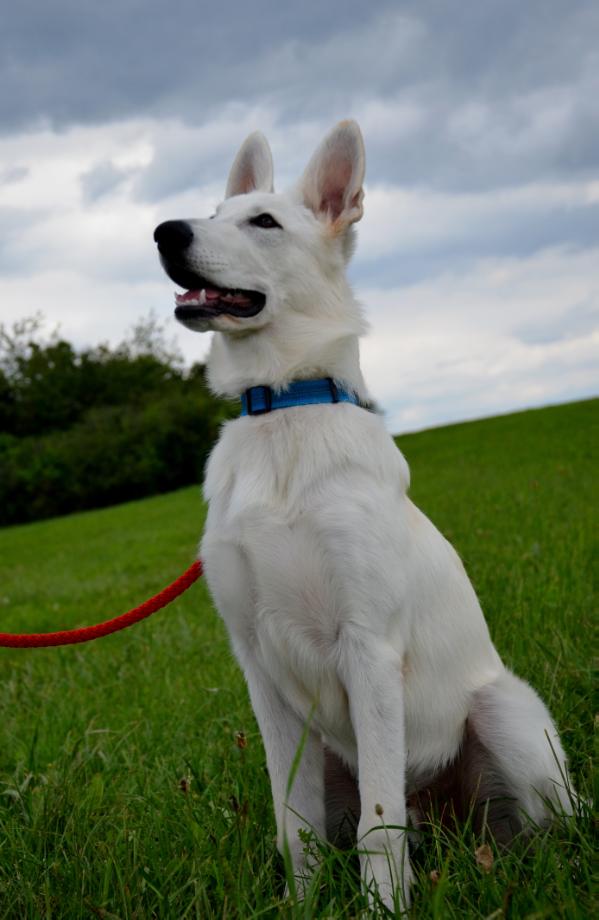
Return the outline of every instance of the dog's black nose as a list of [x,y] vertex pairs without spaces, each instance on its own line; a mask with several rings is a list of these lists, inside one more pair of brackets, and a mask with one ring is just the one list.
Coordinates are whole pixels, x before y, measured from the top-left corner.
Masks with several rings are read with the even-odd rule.
[[193,239],[193,231],[191,227],[187,222],[180,220],[172,220],[161,223],[154,231],[154,239],[158,246],[159,251],[165,255],[176,255],[186,249],[191,243]]

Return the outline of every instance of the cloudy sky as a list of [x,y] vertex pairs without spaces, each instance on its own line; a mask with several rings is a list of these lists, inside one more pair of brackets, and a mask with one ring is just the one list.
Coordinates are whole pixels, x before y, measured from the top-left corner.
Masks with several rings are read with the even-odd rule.
[[7,323],[39,311],[79,345],[120,341],[136,320],[154,310],[190,361],[204,356],[209,339],[177,328],[172,317],[172,285],[159,269],[152,240],[153,227],[163,219],[206,215],[220,198],[235,150],[250,131],[260,128],[271,140],[279,189],[295,179],[322,135],[340,118],[355,117],[363,129],[367,151],[366,210],[350,275],[373,328],[363,344],[362,361],[369,386],[387,412],[391,430],[400,431],[588,396],[598,391],[599,284],[599,5],[593,0],[405,0],[391,3],[335,0],[287,4],[270,0],[169,0],[22,0],[3,11],[0,51],[0,316]]

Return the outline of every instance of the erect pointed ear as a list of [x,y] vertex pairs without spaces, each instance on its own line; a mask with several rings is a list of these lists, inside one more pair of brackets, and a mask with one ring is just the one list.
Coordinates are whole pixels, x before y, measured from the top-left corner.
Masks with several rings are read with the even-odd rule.
[[361,218],[363,213],[363,183],[365,168],[365,156],[363,140],[359,127],[354,120],[339,122],[325,138],[310,160],[300,184],[304,202],[318,217],[325,219],[332,225],[335,232],[345,230],[348,226]]
[[226,194],[227,198],[256,190],[269,192],[273,192],[273,167],[271,151],[267,140],[261,132],[257,131],[248,136],[239,151],[232,166],[227,183]]

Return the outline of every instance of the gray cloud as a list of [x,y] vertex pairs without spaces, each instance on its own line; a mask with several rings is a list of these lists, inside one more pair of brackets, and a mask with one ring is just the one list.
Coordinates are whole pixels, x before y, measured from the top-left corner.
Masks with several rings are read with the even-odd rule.
[[599,305],[591,300],[587,300],[565,311],[561,315],[545,318],[541,321],[523,323],[516,326],[513,330],[513,334],[526,345],[548,344],[570,340],[588,335],[599,327]]
[[30,271],[33,264],[29,255],[22,250],[21,241],[27,234],[28,229],[37,222],[45,218],[46,212],[39,209],[18,209],[14,207],[1,206],[0,211],[0,273],[5,276],[16,275]]
[[[450,271],[455,272],[466,271],[473,261],[493,257],[507,257],[526,258],[540,251],[560,246],[582,249],[595,246],[599,236],[599,203],[580,205],[543,205],[543,201],[529,204],[527,208],[516,207],[495,215],[490,201],[486,213],[470,217],[467,213],[456,219],[455,232],[427,242],[418,238],[413,244],[403,240],[395,247],[391,256],[387,253],[378,258],[362,251],[359,245],[350,273],[364,284],[377,284],[391,287],[398,284],[409,284]],[[402,214],[398,213],[397,220],[401,224]]]
[[130,171],[118,169],[111,161],[103,161],[96,166],[91,170],[83,174],[80,179],[84,198],[88,201],[94,201],[115,189],[128,175]]
[[[515,184],[576,172],[589,173],[599,165],[599,59],[595,41],[599,30],[599,6],[579,0],[496,0],[458,5],[437,0],[372,5],[356,2],[285,4],[259,0],[249,7],[236,0],[215,3],[181,0],[166,5],[156,0],[109,0],[102,4],[75,4],[70,0],[58,0],[46,5],[26,0],[5,12],[0,40],[1,80],[0,122],[5,131],[42,121],[60,127],[75,123],[152,115],[201,126],[217,120],[224,107],[233,102],[270,107],[280,128],[293,131],[298,123],[323,125],[350,113],[362,118],[368,133],[369,175],[395,182],[455,189]],[[165,144],[138,189],[150,201],[190,186],[201,167],[211,182],[219,165],[216,158]],[[307,154],[298,143],[298,158]],[[404,124],[406,109],[414,116]]]
[[[4,9],[0,41],[1,79],[3,88],[0,121],[6,129],[47,121],[56,126],[135,116],[167,106],[171,113],[201,120],[225,99],[247,97],[251,92],[258,63],[293,34],[321,40],[344,26],[342,18],[358,27],[373,14],[358,0],[349,0],[341,6],[311,2],[283,5],[270,0],[256,0],[249,6],[236,0],[222,0],[218,3],[195,0],[175,0],[167,5],[159,0],[108,0],[103,3],[57,0],[43,5],[36,0],[25,0]],[[273,84],[281,77],[273,73]]]
[[0,185],[9,185],[18,182],[27,177],[29,171],[27,167],[16,165],[0,171]]

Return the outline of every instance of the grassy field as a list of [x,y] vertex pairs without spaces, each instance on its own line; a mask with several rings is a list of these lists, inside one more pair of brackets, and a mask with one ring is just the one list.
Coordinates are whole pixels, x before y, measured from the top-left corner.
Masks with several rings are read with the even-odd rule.
[[[353,857],[328,851],[307,902],[297,907],[283,900],[284,879],[274,840],[275,832],[263,751],[241,676],[230,655],[224,631],[201,581],[170,608],[128,631],[88,645],[52,650],[0,651],[0,918],[137,918],[357,917],[363,907]],[[593,718],[591,656],[593,602],[591,585],[592,439],[599,403],[595,401],[539,410],[405,436],[398,441],[412,469],[412,497],[457,547],[478,591],[496,643],[506,662],[538,689],[555,714],[579,789],[590,798]],[[205,515],[197,488],[122,506],[0,531],[0,631],[42,631],[92,623],[121,612],[156,592],[191,563]],[[537,838],[534,849],[496,857],[489,872],[476,863],[474,842],[467,830],[457,837],[434,826],[419,851],[412,917],[585,918],[599,915],[591,889],[592,826],[586,805],[577,823],[559,825]]]

